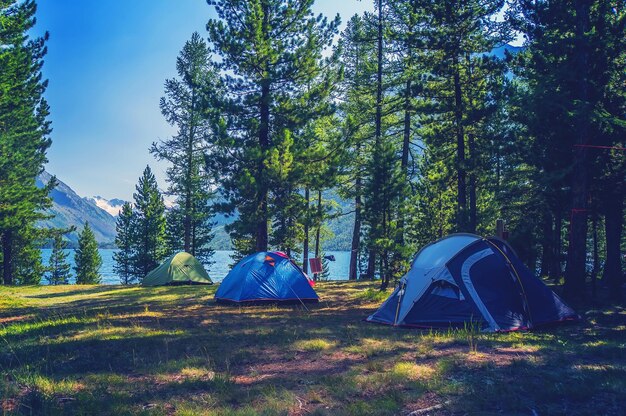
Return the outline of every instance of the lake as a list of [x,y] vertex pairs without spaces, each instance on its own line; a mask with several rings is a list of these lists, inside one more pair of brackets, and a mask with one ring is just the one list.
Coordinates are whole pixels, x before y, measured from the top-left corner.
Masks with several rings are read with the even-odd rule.
[[[326,251],[327,256],[334,255],[336,260],[329,262],[330,280],[347,280],[349,271],[350,251]],[[211,278],[215,282],[219,282],[226,276],[230,269],[232,262],[231,255],[235,252],[231,251],[216,251],[212,259],[214,263],[207,269]],[[113,249],[99,249],[103,264],[100,270],[103,284],[119,284],[119,278],[115,273],[113,269],[114,262],[113,255],[117,250]],[[45,265],[47,265],[52,249],[42,249],[42,259]],[[69,254],[68,261],[74,267],[74,250],[66,250]],[[42,284],[47,284],[46,280],[42,279]],[[69,282],[74,283],[73,279]],[[71,273],[74,274],[73,268]]]

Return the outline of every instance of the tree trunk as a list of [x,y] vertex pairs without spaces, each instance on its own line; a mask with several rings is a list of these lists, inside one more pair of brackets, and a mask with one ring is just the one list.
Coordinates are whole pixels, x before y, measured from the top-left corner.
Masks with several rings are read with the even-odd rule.
[[360,245],[361,213],[361,198],[360,193],[361,181],[360,177],[357,177],[355,187],[357,195],[355,199],[355,218],[352,237],[351,252],[349,271],[349,280],[357,280],[357,274]]
[[[565,273],[565,291],[568,296],[575,297],[582,297],[584,292],[584,288],[586,277],[586,251],[587,229],[587,212],[585,208],[573,208],[571,213],[570,222],[570,234]],[[579,190],[575,191],[574,206],[585,206],[585,199],[580,196],[576,196],[577,193],[583,193]],[[577,173],[573,175],[583,181],[587,180]]]
[[598,226],[597,222],[598,220],[597,215],[593,215],[592,222],[593,256],[593,266],[591,279],[592,285],[592,296],[595,300],[596,294],[597,278],[599,265],[598,250],[598,231],[597,233]]
[[12,251],[13,239],[11,230],[5,230],[2,236],[3,267],[3,281],[4,285],[12,285],[13,283]]
[[468,140],[469,154],[471,166],[469,177],[469,232],[476,233],[477,225],[477,206],[476,183],[476,175],[475,170],[476,168],[475,139],[473,134],[468,134]]
[[[403,260],[402,256],[402,252],[399,248],[403,246],[405,242],[405,216],[404,205],[408,192],[408,188],[410,184],[410,177],[408,168],[410,144],[412,107],[411,100],[411,89],[412,83],[410,79],[406,82],[405,88],[404,105],[404,119],[403,140],[401,156],[401,168],[405,189],[407,193],[403,193],[396,210],[397,220],[397,226],[395,236],[395,240],[396,248],[393,253],[393,258],[391,266],[393,270],[388,269],[387,272],[389,275],[398,273],[401,269],[401,265]],[[388,284],[388,281],[382,285],[384,285],[383,291]],[[388,266],[388,259],[385,264]]]
[[[584,293],[586,264],[587,218],[588,218],[587,205],[588,180],[587,151],[585,147],[577,147],[574,156],[572,183],[573,202],[570,226],[570,237],[565,275],[565,291],[568,296],[582,297]],[[588,77],[588,63],[589,47],[585,37],[590,25],[589,20],[590,6],[587,0],[578,0],[575,4],[577,18],[574,43],[577,55],[574,69],[579,80],[577,84],[578,88],[576,92],[579,109],[579,113],[575,121],[575,143],[581,145],[591,142],[589,120],[590,112],[588,101],[589,94]]]
[[547,209],[544,214],[543,223],[542,250],[542,254],[540,272],[540,276],[546,276],[550,275],[550,271],[552,267],[553,262],[552,258],[554,253],[553,240],[554,233],[552,228],[553,224],[553,219],[551,215]]
[[619,195],[611,194],[615,197],[605,203],[605,222],[606,244],[606,261],[602,278],[603,284],[608,286],[610,290],[610,294],[613,299],[619,300],[621,293],[620,287],[623,281],[622,263],[620,245],[623,226],[623,215],[624,197],[619,191]]
[[[376,97],[375,133],[375,145],[377,149],[380,145],[382,130],[382,76],[383,54],[383,29],[382,0],[378,0],[377,48],[377,80],[376,84],[377,88]],[[368,267],[367,272],[368,278],[373,279],[375,275],[376,259],[376,252],[373,248],[369,250]]]
[[196,242],[196,221],[192,221],[191,233],[190,240],[190,247],[191,251],[187,251],[194,256],[196,256],[197,251]]
[[369,250],[368,265],[366,273],[367,277],[367,278],[373,280],[375,277],[376,257],[376,253],[375,250],[371,249]]
[[412,84],[410,78],[406,83],[405,91],[404,116],[404,122],[403,141],[401,161],[401,165],[403,173],[407,175],[408,179],[408,170],[409,148],[410,144],[411,122],[412,109],[411,100],[411,92]]
[[465,143],[463,121],[463,108],[461,84],[457,58],[455,57],[453,63],[454,94],[455,96],[454,114],[455,122],[457,152],[456,156],[457,178],[457,207],[458,211],[457,228],[458,231],[467,231],[467,225],[466,215],[467,207],[466,182],[465,151]]
[[[320,243],[322,220],[321,216],[322,212],[322,208],[321,204],[322,198],[322,194],[321,190],[318,190],[318,197],[317,206],[318,220],[316,232],[315,253],[315,258],[320,258]],[[317,280],[318,278],[317,272],[314,276],[314,279]]]
[[388,253],[384,252],[382,256],[381,255],[380,266],[381,283],[380,290],[384,292],[387,288],[389,284],[390,278],[389,274],[388,257]]
[[308,273],[309,243],[309,225],[310,217],[309,213],[310,205],[310,191],[307,186],[305,189],[306,213],[304,228],[303,255],[303,271],[305,274]]
[[192,199],[192,187],[193,165],[193,148],[195,131],[194,120],[195,87],[192,92],[191,103],[189,126],[187,150],[187,169],[185,181],[185,201],[184,224],[184,251],[195,255],[194,250],[192,250],[192,236],[193,216],[192,209],[194,202]]
[[382,0],[378,0],[378,9],[377,42],[377,82],[376,103],[375,136],[377,146],[381,139],[382,119],[382,80],[383,50],[383,29]]
[[268,193],[268,189],[264,172],[266,152],[269,147],[270,98],[270,83],[267,79],[262,82],[260,105],[259,144],[262,154],[258,163],[257,172],[257,206],[256,247],[256,251],[267,251],[268,247],[268,208],[267,203]]
[[555,282],[561,281],[560,280],[562,273],[561,261],[562,257],[561,249],[562,243],[562,209],[557,208],[555,212],[555,217],[554,221],[552,262],[550,270],[550,278]]
[[[409,180],[408,163],[409,155],[411,124],[411,80],[409,79],[406,84],[405,91],[404,116],[404,122],[403,141],[401,159],[401,166],[403,175],[405,175],[405,179],[408,184]],[[404,214],[401,210],[398,214],[398,230],[396,242],[401,246],[404,242]]]

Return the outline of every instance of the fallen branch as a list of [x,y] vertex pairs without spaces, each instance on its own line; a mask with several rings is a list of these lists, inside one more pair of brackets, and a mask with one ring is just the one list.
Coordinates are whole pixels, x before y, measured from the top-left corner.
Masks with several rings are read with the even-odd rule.
[[448,401],[443,403],[420,409],[413,411],[407,414],[407,416],[415,416],[424,414],[434,410],[437,410],[442,408],[446,405],[450,403]]

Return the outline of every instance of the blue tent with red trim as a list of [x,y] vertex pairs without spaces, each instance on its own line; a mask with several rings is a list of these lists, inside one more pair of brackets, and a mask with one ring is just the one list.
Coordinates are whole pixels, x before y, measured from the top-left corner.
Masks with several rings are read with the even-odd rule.
[[296,264],[285,254],[281,252],[258,252],[242,259],[228,274],[221,283],[215,295],[215,299],[220,302],[233,303],[257,302],[285,303],[318,302],[318,296],[312,287],[312,282]]
[[506,242],[495,238],[484,238],[470,234],[454,234],[427,246],[418,252],[408,272],[400,281],[393,293],[366,321],[405,327],[462,327],[472,322],[482,330],[491,332],[533,328],[552,323],[578,319],[577,314],[525,266]]

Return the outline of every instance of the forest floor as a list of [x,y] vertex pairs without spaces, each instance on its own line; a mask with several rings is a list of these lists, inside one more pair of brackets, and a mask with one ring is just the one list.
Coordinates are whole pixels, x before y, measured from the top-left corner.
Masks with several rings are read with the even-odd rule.
[[583,321],[542,331],[484,335],[470,330],[430,331],[408,330],[362,322],[388,295],[377,292],[375,283],[321,282],[316,287],[322,301],[305,309],[301,306],[230,307],[214,304],[215,287],[202,286],[149,288],[110,286],[0,287],[0,408],[3,414],[14,414],[299,415],[496,415],[575,415],[623,415],[626,408],[626,307],[577,305]]

